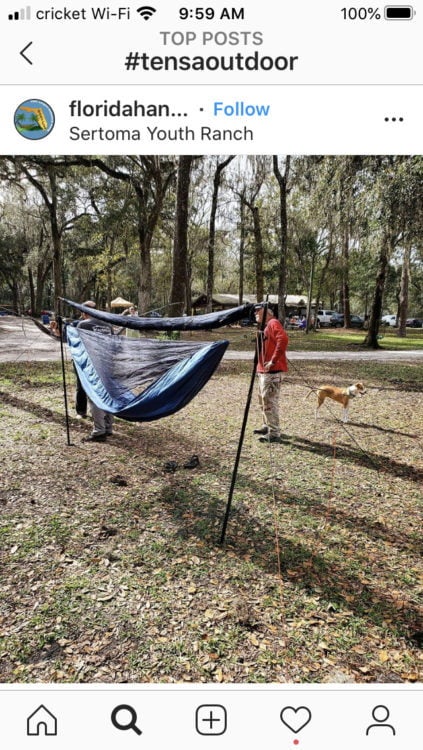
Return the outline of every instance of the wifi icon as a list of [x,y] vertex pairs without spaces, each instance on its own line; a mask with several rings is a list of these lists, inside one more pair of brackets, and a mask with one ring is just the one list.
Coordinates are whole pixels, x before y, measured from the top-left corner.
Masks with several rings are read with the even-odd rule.
[[153,16],[156,11],[156,9],[150,6],[142,6],[137,9],[137,13],[145,20],[148,20]]

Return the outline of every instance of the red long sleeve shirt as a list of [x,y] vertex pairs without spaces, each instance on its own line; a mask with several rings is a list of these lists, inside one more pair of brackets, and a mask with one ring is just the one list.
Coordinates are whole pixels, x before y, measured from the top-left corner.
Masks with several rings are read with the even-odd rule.
[[[288,346],[288,335],[279,320],[275,318],[271,318],[268,322],[263,332],[258,331],[258,337],[259,355],[257,367],[257,372],[260,373],[268,372],[272,373],[279,372],[287,372],[288,366],[286,355],[286,350]],[[264,364],[272,361],[273,365],[269,369],[265,371]]]

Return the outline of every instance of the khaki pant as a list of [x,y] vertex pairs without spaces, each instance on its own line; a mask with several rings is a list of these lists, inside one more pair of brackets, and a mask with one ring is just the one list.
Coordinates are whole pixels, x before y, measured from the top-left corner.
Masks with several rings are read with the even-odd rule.
[[262,412],[263,426],[267,426],[269,436],[280,437],[279,408],[279,398],[282,379],[282,373],[258,373],[259,387],[259,404]]
[[109,413],[104,411],[98,407],[89,399],[88,400],[91,414],[93,418],[94,424],[92,432],[92,435],[110,435],[113,431],[113,427],[114,419],[113,415]]

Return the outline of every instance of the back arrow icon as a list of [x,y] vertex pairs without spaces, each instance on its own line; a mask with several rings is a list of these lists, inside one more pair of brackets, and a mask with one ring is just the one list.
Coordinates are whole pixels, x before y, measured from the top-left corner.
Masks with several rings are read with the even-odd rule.
[[24,54],[32,44],[32,42],[30,42],[20,51],[20,55],[30,64],[32,65],[33,64],[31,60]]

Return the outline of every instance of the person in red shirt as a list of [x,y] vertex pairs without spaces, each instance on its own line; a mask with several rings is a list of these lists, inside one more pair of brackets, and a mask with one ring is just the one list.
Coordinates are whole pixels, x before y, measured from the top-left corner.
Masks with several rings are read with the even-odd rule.
[[[259,402],[262,414],[263,427],[254,430],[254,433],[260,435],[260,442],[280,443],[279,402],[282,374],[288,370],[286,352],[288,345],[288,336],[280,321],[274,317],[273,310],[266,304],[256,307],[255,315],[259,330],[257,336],[258,356],[257,371],[259,383]],[[264,314],[265,316],[265,328],[261,331]]]

